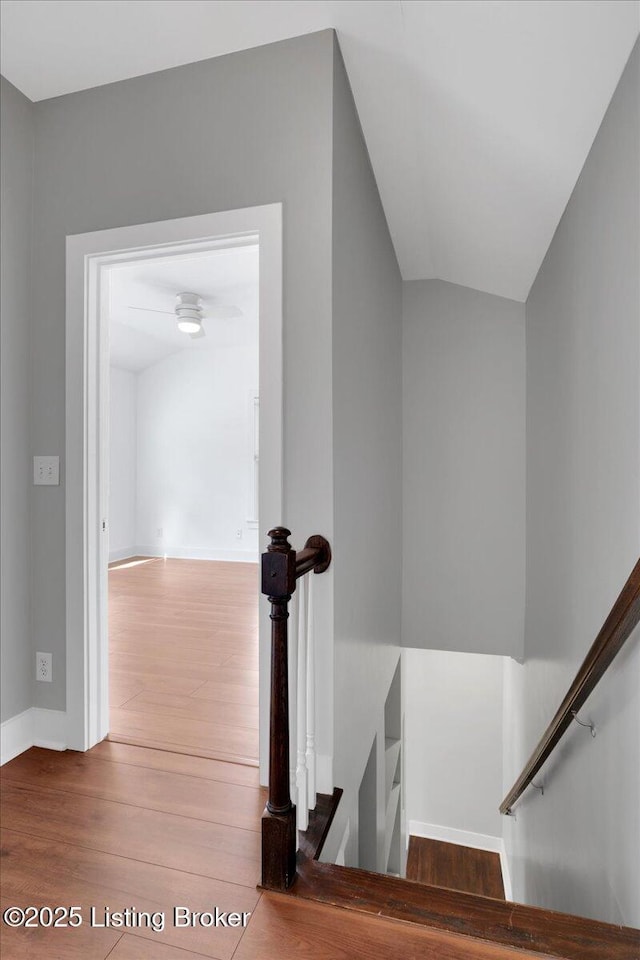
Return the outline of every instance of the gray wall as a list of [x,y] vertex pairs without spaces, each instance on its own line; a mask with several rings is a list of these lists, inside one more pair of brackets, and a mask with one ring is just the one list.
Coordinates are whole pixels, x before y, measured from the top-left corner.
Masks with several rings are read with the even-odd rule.
[[[558,704],[640,553],[640,251],[639,50],[636,45],[527,302],[527,588],[524,668],[512,663],[507,693],[505,786],[516,776]],[[511,856],[515,899],[640,927],[640,637],[637,632],[584,707],[584,715],[596,721],[597,738],[575,725],[544,771],[545,797],[530,790],[517,809],[517,820],[505,820],[506,839]]]
[[403,286],[403,646],[521,656],[523,647],[525,526],[525,356],[523,304],[437,280],[407,282]]
[[[417,649],[404,650],[406,820],[498,837],[503,830],[498,809],[502,798],[502,745],[504,657]],[[423,826],[409,832],[424,831]]]
[[[2,212],[1,257],[1,453],[0,457],[2,514],[1,535],[2,568],[1,577],[1,652],[2,660],[1,717],[3,721],[30,707],[32,702],[32,664],[29,616],[29,500],[31,476],[29,433],[29,411],[30,235],[32,208],[33,148],[33,104],[5,79],[1,78],[0,142],[2,146],[0,200]],[[52,488],[40,488],[37,492],[45,499]],[[50,453],[54,450],[40,449],[39,453]]]
[[347,818],[356,816],[358,789],[374,736],[383,722],[384,702],[398,658],[400,635],[401,525],[401,278],[341,55],[336,42],[333,79],[333,228],[332,232],[334,544],[335,711],[334,781],[345,790],[331,837],[339,840]]
[[[263,519],[263,528],[282,519],[293,529],[296,544],[314,530],[332,535],[331,314],[331,82],[333,33],[326,31],[37,103],[35,196],[32,426],[34,447],[52,454],[65,452],[65,235],[280,201],[284,204],[285,517]],[[33,497],[33,526],[39,531],[33,554],[33,635],[36,648],[54,652],[54,683],[38,686],[38,707],[65,708],[65,573],[61,559],[65,537],[64,483],[48,497]],[[318,579],[320,606],[331,583]]]

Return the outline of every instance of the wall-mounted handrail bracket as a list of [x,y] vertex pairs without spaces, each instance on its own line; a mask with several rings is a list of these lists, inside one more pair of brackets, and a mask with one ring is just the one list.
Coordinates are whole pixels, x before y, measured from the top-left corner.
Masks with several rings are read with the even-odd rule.
[[532,780],[531,785],[531,786],[540,791],[541,796],[544,796],[544,784],[542,783],[538,784],[533,781]]
[[580,721],[577,714],[640,621],[640,558],[635,565],[586,656],[563,700],[521,773],[499,807],[501,814],[512,814],[512,808],[544,764],[574,720],[582,726],[590,728],[592,737],[597,736],[593,723]]
[[596,738],[596,729],[594,724],[590,722],[584,722],[578,718],[577,711],[573,710],[571,713],[574,720],[577,723],[581,726],[590,729],[592,738]]

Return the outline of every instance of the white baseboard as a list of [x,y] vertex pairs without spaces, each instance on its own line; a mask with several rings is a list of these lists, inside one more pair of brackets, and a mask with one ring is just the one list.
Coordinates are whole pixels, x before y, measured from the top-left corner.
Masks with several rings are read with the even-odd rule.
[[0,764],[4,764],[33,745],[33,722],[32,709],[30,708],[3,722],[0,727]]
[[0,727],[0,766],[33,746],[60,751],[67,750],[67,712],[32,707],[3,722]]
[[503,838],[498,836],[482,834],[425,822],[410,820],[408,825],[407,844],[409,840],[409,835],[446,842],[467,847],[499,853],[500,859],[505,896],[506,900],[512,900],[512,888],[508,860]]
[[128,547],[109,552],[109,563],[111,563],[130,558],[136,555],[137,547]]
[[513,891],[509,863],[504,840],[501,840],[500,859],[505,898],[508,902],[513,900]]
[[333,757],[329,755],[316,754],[316,789],[317,793],[332,794],[334,789],[333,772]]
[[135,554],[130,555],[157,557],[165,557],[173,559],[197,559],[232,562],[245,562],[258,563],[259,558],[258,551],[242,550],[225,550],[156,546],[143,545],[135,547]]

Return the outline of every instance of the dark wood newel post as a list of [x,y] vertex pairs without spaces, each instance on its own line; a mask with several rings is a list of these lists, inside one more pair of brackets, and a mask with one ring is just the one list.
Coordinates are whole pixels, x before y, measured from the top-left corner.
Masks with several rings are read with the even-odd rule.
[[295,807],[291,801],[289,786],[289,721],[288,698],[288,604],[295,589],[296,571],[296,554],[287,540],[291,532],[282,526],[268,531],[271,542],[262,558],[262,593],[267,595],[271,605],[272,639],[269,762],[269,787],[268,800],[262,819],[262,885],[268,888],[284,890],[290,886],[295,876],[296,845],[296,818]]
[[297,554],[288,541],[290,531],[282,526],[268,531],[271,542],[262,557],[262,593],[266,595],[271,605],[272,640],[271,663],[269,765],[269,783],[267,804],[262,819],[262,886],[269,889],[286,890],[295,879],[297,842],[296,831],[296,809],[291,800],[289,782],[289,759],[288,624],[288,605],[296,586],[296,579],[312,570],[316,573],[325,572],[331,561],[331,549],[325,538],[316,535],[308,539],[303,549]]

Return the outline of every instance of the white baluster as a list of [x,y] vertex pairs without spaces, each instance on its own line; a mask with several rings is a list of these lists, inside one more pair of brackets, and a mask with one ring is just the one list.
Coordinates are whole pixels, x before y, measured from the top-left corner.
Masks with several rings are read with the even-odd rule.
[[289,768],[291,802],[297,805],[296,774],[297,715],[296,705],[297,701],[298,671],[297,664],[299,641],[299,614],[297,593],[294,593],[291,598],[288,637],[288,673],[289,695],[289,728],[290,745]]
[[308,603],[308,576],[303,576],[299,582],[299,628],[297,694],[297,755],[296,778],[298,805],[298,826],[300,830],[307,830],[308,824],[307,778],[306,757],[306,729],[307,709],[306,705],[307,683],[307,663],[308,617],[307,613]]
[[307,801],[310,811],[316,807],[316,759],[315,736],[315,655],[314,604],[313,600],[314,588],[314,578],[311,574],[308,579],[306,647],[307,651],[306,678],[306,754],[307,784]]

